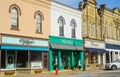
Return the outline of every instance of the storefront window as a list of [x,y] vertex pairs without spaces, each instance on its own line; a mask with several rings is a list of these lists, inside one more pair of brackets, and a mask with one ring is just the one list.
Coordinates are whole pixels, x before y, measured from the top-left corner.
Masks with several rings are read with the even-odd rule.
[[62,66],[66,66],[66,60],[65,53],[61,53],[61,64]]
[[42,59],[42,52],[39,52],[31,51],[31,68],[43,68],[42,62],[43,64]]
[[2,50],[1,55],[1,68],[4,69],[15,69],[15,51],[11,50]]
[[17,51],[17,68],[27,68],[28,66],[28,51]]

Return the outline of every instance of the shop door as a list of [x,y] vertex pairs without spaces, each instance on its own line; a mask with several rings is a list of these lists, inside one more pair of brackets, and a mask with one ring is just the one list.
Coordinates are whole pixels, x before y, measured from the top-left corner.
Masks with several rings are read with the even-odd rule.
[[44,61],[43,66],[46,71],[48,68],[48,54],[46,52],[43,57],[43,63]]
[[7,54],[7,62],[6,60],[7,64],[6,68],[11,69],[15,68],[14,67],[14,54]]

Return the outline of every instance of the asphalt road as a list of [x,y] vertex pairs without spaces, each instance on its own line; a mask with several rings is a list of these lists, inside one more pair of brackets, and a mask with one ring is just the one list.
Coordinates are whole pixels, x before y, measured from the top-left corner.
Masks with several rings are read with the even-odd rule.
[[91,73],[87,75],[76,75],[70,77],[120,77],[120,70],[113,70],[115,71],[111,70],[106,71],[101,73]]

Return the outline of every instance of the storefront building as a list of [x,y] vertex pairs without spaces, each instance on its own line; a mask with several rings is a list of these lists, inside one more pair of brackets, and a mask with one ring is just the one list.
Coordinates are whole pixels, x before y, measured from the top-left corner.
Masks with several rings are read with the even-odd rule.
[[48,69],[48,50],[49,52],[48,44],[48,40],[42,40],[31,38],[22,37],[14,36],[6,35],[2,35],[1,38],[1,71],[12,70],[27,69],[35,70],[36,69],[44,69],[44,68]]
[[82,40],[77,40],[68,38],[64,38],[60,37],[50,36],[50,53],[49,51],[50,55],[49,53],[50,57],[50,70],[56,69],[55,68],[56,64],[59,70],[66,69],[70,68],[71,69],[75,67],[78,67],[78,63],[80,59],[81,63],[81,68],[83,69],[84,62],[84,58],[83,45]]
[[[0,7],[5,7],[0,9],[0,16],[3,17],[1,21],[0,19],[1,24],[0,27],[0,67],[1,77],[2,75],[11,74],[17,74],[17,72],[22,71],[22,72],[27,71],[31,71],[31,73],[35,73],[37,68],[37,70],[39,70],[46,71],[44,70],[49,70],[49,52],[48,54],[49,48],[49,44],[50,26],[50,0],[39,1],[35,0],[14,0],[10,1],[8,0],[6,1],[2,0],[0,3]],[[30,72],[29,73],[30,75]]]
[[49,59],[50,59],[49,63],[50,65],[49,67],[50,71],[54,70],[56,66],[57,66],[59,70],[68,69],[73,69],[74,67],[78,68],[78,64],[80,64],[80,69],[83,69],[84,65],[84,59],[83,42],[82,38],[81,23],[81,15],[82,13],[76,9],[72,8],[58,2],[54,1],[52,1],[51,6],[51,32],[49,37],[50,43]]
[[106,55],[106,63],[110,63],[116,60],[116,59],[120,59],[120,45],[114,44],[106,43],[106,50],[109,51]]
[[100,66],[104,66],[106,62],[106,55],[107,51],[105,49],[105,43],[102,41],[97,41],[99,40],[95,41],[97,40],[86,39],[85,42],[85,51],[86,49],[85,56],[85,62],[86,66],[88,69],[91,68],[99,68]]

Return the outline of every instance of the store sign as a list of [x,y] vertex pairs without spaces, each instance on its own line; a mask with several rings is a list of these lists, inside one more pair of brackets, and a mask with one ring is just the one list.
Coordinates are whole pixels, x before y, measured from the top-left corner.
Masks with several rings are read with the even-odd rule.
[[105,48],[105,44],[101,42],[94,41],[90,41],[86,40],[85,43],[85,47],[92,48]]
[[62,44],[68,44],[73,45],[73,41],[71,40],[63,40],[65,39],[61,40]]
[[50,43],[57,44],[61,44],[70,45],[79,46],[83,46],[83,40],[74,39],[68,38],[58,37],[54,36],[50,36]]
[[19,41],[20,43],[28,45],[31,44],[35,43],[33,39],[21,38]]
[[14,45],[23,45],[36,46],[41,46],[48,47],[49,45],[48,46],[48,41],[46,40],[33,39],[29,38],[25,38],[21,37],[23,38],[18,37],[6,36],[2,36],[2,44],[6,44],[7,46],[7,44],[11,45],[9,44]]

